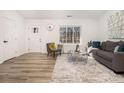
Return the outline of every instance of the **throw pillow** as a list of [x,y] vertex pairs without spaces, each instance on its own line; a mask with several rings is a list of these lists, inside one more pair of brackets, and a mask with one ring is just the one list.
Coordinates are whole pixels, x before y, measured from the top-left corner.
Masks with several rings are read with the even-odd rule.
[[54,43],[51,43],[49,46],[51,50],[56,50],[56,47]]
[[88,47],[91,47],[92,45],[92,41],[88,42]]
[[118,52],[119,46],[120,45],[117,45],[114,50],[114,54],[116,52]]
[[92,43],[92,47],[95,48],[100,48],[100,41],[93,41]]
[[124,52],[124,44],[120,44],[118,50],[118,52]]

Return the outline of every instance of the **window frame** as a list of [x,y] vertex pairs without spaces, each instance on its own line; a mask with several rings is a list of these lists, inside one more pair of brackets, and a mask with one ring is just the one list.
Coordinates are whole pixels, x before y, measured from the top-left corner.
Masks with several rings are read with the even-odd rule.
[[[59,28],[59,33],[60,37],[59,35],[59,40],[60,44],[80,44],[81,42],[81,26],[77,25],[61,25]],[[74,34],[75,30],[74,29],[75,27],[79,27],[79,38],[78,36],[76,37],[80,39],[77,40],[80,42],[74,42],[75,38]],[[71,28],[72,28],[72,36],[70,35],[72,38],[72,42],[67,42],[68,38],[67,34],[70,34],[66,32],[69,31],[66,29]],[[64,37],[63,35],[62,37],[62,34],[61,33],[64,33],[64,32],[62,32],[61,28],[62,29],[64,29],[65,28],[65,34],[66,34],[65,37],[65,41],[64,39],[61,39],[63,36]],[[63,42],[64,41],[66,42]]]

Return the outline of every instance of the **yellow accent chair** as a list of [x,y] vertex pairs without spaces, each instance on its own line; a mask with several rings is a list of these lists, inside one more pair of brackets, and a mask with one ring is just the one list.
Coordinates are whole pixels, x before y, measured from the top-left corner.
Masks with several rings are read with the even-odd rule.
[[59,55],[61,55],[61,54],[62,49],[61,48],[57,48],[55,44],[56,43],[47,43],[47,56],[53,55],[51,56],[56,57]]

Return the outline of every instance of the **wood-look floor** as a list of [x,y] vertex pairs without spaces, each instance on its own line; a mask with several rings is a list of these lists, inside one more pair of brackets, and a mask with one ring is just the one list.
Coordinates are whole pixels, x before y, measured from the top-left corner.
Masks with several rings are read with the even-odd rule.
[[40,83],[49,82],[51,80],[52,74],[54,68],[55,62],[55,58],[49,57],[47,57],[47,55],[39,53],[27,53],[29,54],[25,54],[15,58],[11,59],[7,61],[2,64],[0,64],[0,83]]

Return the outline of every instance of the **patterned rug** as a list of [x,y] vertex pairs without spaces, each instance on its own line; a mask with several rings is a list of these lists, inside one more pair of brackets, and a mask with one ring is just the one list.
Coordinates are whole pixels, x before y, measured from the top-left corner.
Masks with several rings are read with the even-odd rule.
[[116,74],[111,70],[101,64],[95,60],[91,57],[88,57],[88,59],[87,64],[83,64],[79,62],[76,64],[73,63],[75,62],[70,62],[67,55],[62,55],[57,58],[56,65],[55,65],[53,73],[51,82],[62,83],[82,83],[80,82],[85,83],[119,83],[124,82],[124,76],[121,74]]

